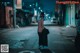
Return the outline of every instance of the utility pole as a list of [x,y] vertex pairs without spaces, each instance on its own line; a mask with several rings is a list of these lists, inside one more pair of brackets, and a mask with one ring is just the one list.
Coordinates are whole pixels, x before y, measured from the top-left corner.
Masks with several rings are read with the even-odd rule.
[[16,0],[13,0],[13,15],[14,13],[13,20],[13,25],[15,29],[16,27]]

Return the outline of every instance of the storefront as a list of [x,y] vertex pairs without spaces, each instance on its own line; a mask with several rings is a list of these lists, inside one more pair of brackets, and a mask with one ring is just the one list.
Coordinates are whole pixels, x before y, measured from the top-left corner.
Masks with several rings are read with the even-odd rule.
[[79,9],[80,2],[78,1],[56,1],[57,5],[59,5],[58,9],[59,8],[58,12],[59,10],[59,18],[61,25],[63,22],[63,24],[67,26],[67,25],[74,26],[75,26],[75,14],[79,11],[80,7]]

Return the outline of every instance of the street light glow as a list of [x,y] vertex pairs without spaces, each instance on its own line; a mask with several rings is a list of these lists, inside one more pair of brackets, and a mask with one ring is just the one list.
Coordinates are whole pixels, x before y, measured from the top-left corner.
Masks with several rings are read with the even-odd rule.
[[46,14],[46,16],[49,16],[49,14]]
[[39,9],[41,9],[40,6]]
[[42,13],[42,10],[41,11]]
[[30,7],[32,6],[31,4]]
[[34,15],[37,16],[37,10],[34,9]]
[[50,17],[49,16],[49,18],[50,18]]

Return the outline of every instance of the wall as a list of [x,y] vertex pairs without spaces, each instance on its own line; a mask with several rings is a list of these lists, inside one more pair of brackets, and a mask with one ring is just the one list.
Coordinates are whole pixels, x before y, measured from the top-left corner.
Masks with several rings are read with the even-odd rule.
[[75,4],[67,4],[66,7],[66,17],[65,15],[66,19],[65,24],[68,25],[75,26]]
[[[6,18],[5,16],[6,21],[6,25],[9,27],[11,27],[12,23],[11,17],[12,19],[11,15],[12,11],[12,7],[7,7],[5,8],[6,12],[5,11]],[[10,13],[10,11],[11,11],[11,12]]]

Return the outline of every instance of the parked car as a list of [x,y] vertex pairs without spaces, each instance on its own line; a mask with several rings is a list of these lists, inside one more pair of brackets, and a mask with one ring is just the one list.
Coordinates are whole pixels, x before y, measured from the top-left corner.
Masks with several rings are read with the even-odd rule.
[[51,21],[53,24],[58,24],[58,18],[57,20],[54,16],[53,18],[52,16]]

